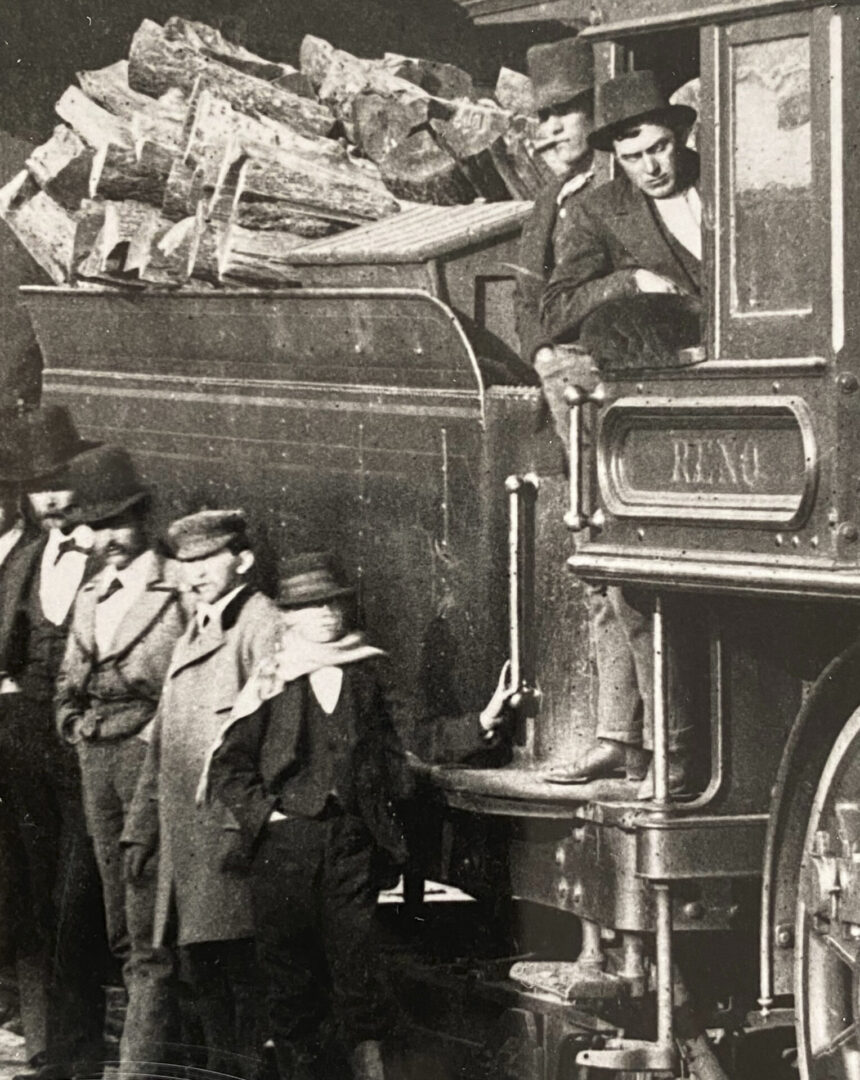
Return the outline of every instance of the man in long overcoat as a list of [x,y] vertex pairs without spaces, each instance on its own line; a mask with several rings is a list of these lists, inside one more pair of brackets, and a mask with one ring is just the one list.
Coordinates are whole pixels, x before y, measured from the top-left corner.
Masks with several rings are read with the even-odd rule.
[[196,513],[173,523],[168,532],[169,545],[197,605],[194,616],[177,644],[166,678],[141,777],[123,835],[128,875],[133,879],[145,871],[145,864],[160,842],[154,927],[157,942],[166,940],[173,919],[184,975],[190,983],[206,1041],[209,1070],[236,1075],[253,1074],[258,1039],[256,978],[250,896],[238,824],[224,807],[198,807],[196,797],[207,755],[237,697],[261,657],[269,652],[279,613],[273,602],[247,583],[254,560],[241,511],[212,511]]
[[156,710],[164,678],[177,640],[187,623],[178,588],[165,580],[165,559],[147,545],[146,514],[150,491],[141,482],[127,453],[120,447],[103,446],[80,454],[74,464],[77,501],[76,519],[94,529],[95,548],[105,561],[104,568],[78,591],[55,699],[57,728],[60,739],[76,747],[81,774],[85,814],[100,872],[110,948],[121,964],[129,1001],[120,1044],[120,1076],[164,1061],[171,1012],[173,956],[169,948],[153,946],[154,873],[136,882],[124,882],[120,838],[146,754],[147,732]]

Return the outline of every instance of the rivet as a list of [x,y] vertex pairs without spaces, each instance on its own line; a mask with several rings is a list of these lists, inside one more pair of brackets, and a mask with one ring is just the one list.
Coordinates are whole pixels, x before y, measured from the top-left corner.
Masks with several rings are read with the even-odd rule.
[[810,538],[810,545],[814,548],[818,548],[820,543],[819,537],[817,535]]
[[845,394],[850,394],[856,392],[858,388],[858,380],[856,375],[850,372],[842,372],[837,378],[837,385],[840,391]]
[[683,905],[682,911],[685,917],[692,920],[700,920],[704,915],[704,905],[699,901],[690,901]]
[[782,546],[784,542],[784,538],[781,533],[777,533],[775,537],[775,543],[778,547]]
[[772,382],[772,391],[777,394],[781,389],[781,385],[778,381]]
[[853,543],[857,541],[858,537],[858,526],[852,522],[842,522],[838,527],[837,532],[838,536],[844,541]]
[[642,384],[637,384],[636,388],[637,392],[637,393],[641,394],[644,393],[644,385]]
[[637,538],[638,540],[643,541],[645,538],[645,532],[643,528],[638,528],[636,532]]
[[566,879],[562,878],[557,882],[556,891],[560,900],[564,901],[567,897],[570,891],[570,886]]
[[794,942],[794,932],[792,927],[787,925],[777,927],[776,938],[776,942],[779,948],[791,948]]
[[796,548],[800,546],[800,539],[797,535],[792,536],[791,541],[792,546]]
[[581,904],[583,897],[583,890],[581,884],[577,884],[574,889],[572,895],[573,903],[577,905]]
[[566,859],[566,853],[563,845],[559,845],[556,849],[555,854],[555,863],[559,866],[564,866]]

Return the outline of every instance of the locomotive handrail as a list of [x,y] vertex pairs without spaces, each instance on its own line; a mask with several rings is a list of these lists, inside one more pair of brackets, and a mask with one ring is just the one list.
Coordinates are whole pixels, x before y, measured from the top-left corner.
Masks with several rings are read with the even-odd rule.
[[570,386],[563,393],[570,410],[569,462],[570,506],[564,520],[571,532],[580,532],[588,528],[600,528],[604,521],[603,512],[598,508],[594,510],[586,509],[583,491],[585,474],[583,447],[584,428],[582,410],[586,404],[602,405],[606,399],[605,388],[600,384],[590,391],[578,385]]

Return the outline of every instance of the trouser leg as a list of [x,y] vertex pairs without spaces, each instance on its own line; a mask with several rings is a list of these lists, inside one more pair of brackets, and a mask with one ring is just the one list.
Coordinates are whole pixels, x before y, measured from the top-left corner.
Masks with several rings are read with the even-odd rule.
[[206,1045],[208,1071],[254,1079],[260,1072],[260,1034],[257,979],[253,939],[198,943],[182,947],[184,969],[190,984]]
[[141,740],[132,737],[118,742],[83,744],[78,748],[87,824],[93,841],[101,879],[111,951],[122,964],[128,1002],[120,1045],[120,1065],[160,1062],[165,1061],[165,1045],[171,1012],[173,956],[168,948],[153,946],[153,920],[155,904],[156,875],[154,861],[149,864],[143,879],[127,884],[123,878],[120,839],[147,747]]
[[390,1024],[390,1015],[380,977],[378,946],[374,931],[377,894],[372,878],[373,840],[363,822],[357,818],[345,816],[329,822],[323,877],[321,884],[321,931],[330,972],[334,1010],[344,1042],[352,1048],[365,1041],[381,1039]]
[[619,615],[620,591],[615,587],[594,586],[587,590],[597,677],[597,719],[596,734],[599,739],[609,739],[632,746],[642,745],[642,703],[636,665],[623,618],[624,613]]
[[296,1046],[314,1054],[318,1049],[319,1028],[326,1014],[326,971],[319,939],[319,925],[316,898],[324,857],[326,824],[315,821],[281,821],[266,828],[252,866],[251,886],[258,959],[265,987],[268,1030],[275,1043],[279,1067],[286,1077],[290,1077]]

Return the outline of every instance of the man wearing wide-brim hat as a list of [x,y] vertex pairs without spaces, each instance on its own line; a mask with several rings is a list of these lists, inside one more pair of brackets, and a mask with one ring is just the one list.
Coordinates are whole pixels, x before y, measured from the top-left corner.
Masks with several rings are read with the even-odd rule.
[[5,456],[5,476],[20,483],[25,511],[38,530],[34,539],[16,546],[5,563],[0,601],[0,667],[7,692],[0,696],[0,754],[2,785],[12,807],[24,861],[18,886],[28,908],[18,937],[18,970],[28,984],[22,997],[28,1002],[47,1002],[41,1023],[36,1008],[23,1014],[29,1061],[41,1078],[67,1077],[103,1058],[103,960],[107,952],[96,868],[84,818],[75,753],[57,738],[53,723],[53,700],[56,678],[65,647],[75,593],[93,569],[89,531],[76,529],[69,516],[76,497],[68,470],[77,455],[95,445],[80,438],[70,414],[63,406],[45,405],[7,420],[3,437],[12,449]]
[[542,328],[539,309],[542,292],[556,264],[554,236],[558,223],[566,218],[575,199],[593,183],[592,152],[587,140],[592,128],[594,100],[594,70],[592,46],[576,37],[530,47],[526,57],[528,73],[532,81],[539,122],[536,150],[551,167],[557,178],[537,195],[532,212],[523,229],[520,247],[515,304],[516,325],[523,360],[538,367],[538,352],[552,343]]
[[554,342],[576,341],[587,316],[608,302],[646,294],[699,296],[702,251],[701,206],[697,186],[699,157],[685,146],[687,133],[697,117],[694,108],[669,102],[654,72],[637,70],[607,81],[596,89],[595,128],[588,140],[592,148],[614,153],[619,175],[611,182],[585,194],[559,229],[556,238],[557,265],[541,302],[543,328]]
[[[627,319],[625,340],[635,343],[622,358],[627,366],[641,361],[640,343],[647,341],[655,317],[666,314],[659,305],[681,303],[677,313],[688,313],[684,303],[696,305],[700,290],[701,244],[701,207],[697,189],[698,157],[685,146],[686,135],[697,114],[690,106],[670,104],[653,71],[635,71],[610,80],[596,88],[596,126],[589,139],[592,148],[614,153],[619,174],[613,181],[582,196],[556,237],[559,260],[542,301],[543,325],[555,342],[586,340],[590,324],[600,322],[603,337],[612,336]],[[637,791],[641,798],[654,794],[649,769],[653,735],[652,687],[653,664],[648,602],[633,604],[622,588],[593,588],[590,598],[595,643],[598,690],[596,743],[576,762],[548,777],[556,782],[578,784],[615,776],[644,782]],[[689,791],[692,731],[675,709],[670,734],[670,787],[674,795]],[[600,334],[593,334],[598,354],[604,341]],[[643,367],[659,349],[651,348]]]
[[244,513],[238,510],[204,510],[172,522],[165,541],[178,565],[179,576],[195,605],[194,613],[177,645],[166,676],[140,780],[122,837],[127,878],[135,882],[145,877],[156,849],[158,855],[154,934],[157,943],[177,941],[183,978],[190,982],[207,1049],[207,1068],[215,1073],[242,1076],[256,1075],[258,1046],[257,988],[250,895],[237,823],[222,806],[198,807],[196,797],[207,755],[223,723],[260,658],[270,651],[279,611],[252,583],[254,556]]
[[[284,625],[279,648],[241,695],[213,753],[210,776],[214,793],[235,813],[252,856],[251,879],[258,950],[267,993],[269,1030],[275,1042],[281,1076],[304,1080],[319,1075],[320,1026],[329,1011],[323,983],[328,983],[334,1016],[350,1058],[354,1080],[384,1080],[381,1040],[392,1019],[377,977],[372,930],[379,881],[375,872],[381,857],[401,864],[405,856],[405,840],[396,808],[411,792],[412,780],[394,724],[383,653],[347,624],[352,592],[329,552],[298,555],[286,563],[278,595]],[[329,978],[320,980],[320,961]]]
[[128,1001],[120,1044],[120,1077],[169,1060],[165,1048],[171,1010],[170,990],[174,964],[169,949],[153,946],[155,871],[129,883],[123,880],[120,840],[145,757],[148,736],[176,641],[184,630],[186,619],[178,589],[165,579],[165,558],[150,546],[146,526],[151,493],[140,479],[128,453],[118,446],[101,446],[78,455],[68,468],[77,495],[73,519],[93,529],[95,550],[105,566],[80,589],[74,605],[71,628],[57,683],[55,704],[58,736],[77,749],[85,813],[100,873],[110,948],[122,965]]

